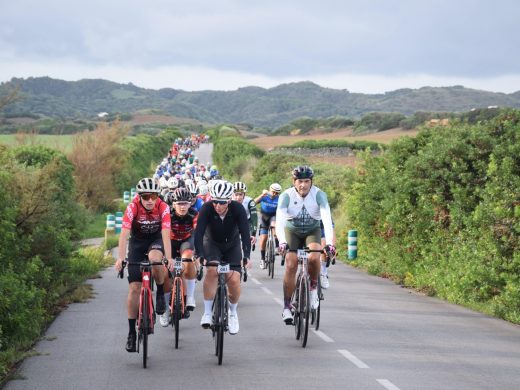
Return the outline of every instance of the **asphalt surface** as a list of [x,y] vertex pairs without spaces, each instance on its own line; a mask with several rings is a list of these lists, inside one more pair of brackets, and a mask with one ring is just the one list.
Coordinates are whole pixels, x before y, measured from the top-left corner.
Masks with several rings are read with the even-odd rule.
[[434,390],[441,389],[520,389],[520,327],[396,286],[391,281],[368,275],[341,262],[330,268],[330,289],[326,290],[322,308],[320,332],[310,331],[307,348],[302,348],[294,336],[294,328],[281,322],[283,270],[278,256],[274,279],[268,278],[267,272],[258,268],[259,252],[253,252],[253,266],[248,282],[244,283],[238,310],[241,331],[236,335],[226,335],[224,343],[224,358],[222,366],[218,366],[210,331],[202,329],[199,324],[202,313],[202,285],[198,282],[196,291],[197,307],[190,318],[181,321],[180,346],[175,350],[173,327],[163,328],[157,323],[155,334],[150,337],[148,368],[142,369],[142,356],[136,353],[127,353],[124,349],[128,328],[125,305],[127,290],[127,281],[118,279],[113,268],[102,271],[102,278],[89,281],[95,289],[95,298],[84,304],[72,304],[57,317],[35,349],[39,354],[25,360],[16,374],[18,378],[7,383],[6,389],[145,389],[245,389],[402,389]]
[[141,355],[124,351],[127,331],[125,303],[128,282],[116,278],[114,269],[105,270],[100,279],[91,280],[97,296],[88,303],[73,304],[56,319],[35,348],[40,353],[24,361],[17,375],[20,379],[9,381],[5,389],[105,389],[158,388],[241,389],[246,387],[257,389],[296,389],[317,387],[323,389],[520,389],[520,327],[431,298],[422,296],[344,264],[337,264],[330,269],[330,289],[326,291],[322,309],[320,332],[310,332],[307,348],[303,349],[295,338],[293,327],[285,325],[281,320],[282,270],[278,263],[274,279],[268,278],[267,271],[258,269],[258,252],[253,255],[254,263],[248,282],[244,284],[239,306],[240,332],[236,335],[226,335],[223,366],[218,366],[210,331],[202,329],[199,325],[202,304],[201,283],[197,284],[196,296],[198,305],[191,318],[181,321],[181,337],[179,349],[175,351],[173,327],[163,328],[157,325],[155,334],[151,336],[148,368],[143,370]]

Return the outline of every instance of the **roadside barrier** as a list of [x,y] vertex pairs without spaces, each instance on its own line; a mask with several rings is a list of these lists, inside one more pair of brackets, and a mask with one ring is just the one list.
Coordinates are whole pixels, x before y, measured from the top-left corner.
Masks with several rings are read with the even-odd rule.
[[128,191],[124,191],[123,198],[125,204],[128,204],[130,201],[130,192]]
[[348,260],[352,260],[357,258],[357,230],[349,230],[348,233]]
[[120,234],[121,233],[123,217],[123,212],[116,212],[115,217],[115,232],[116,234]]

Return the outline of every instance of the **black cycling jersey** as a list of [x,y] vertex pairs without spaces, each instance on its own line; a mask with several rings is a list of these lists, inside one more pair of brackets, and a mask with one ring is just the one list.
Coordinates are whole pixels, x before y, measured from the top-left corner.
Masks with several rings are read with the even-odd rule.
[[231,201],[228,207],[228,211],[223,219],[218,215],[211,201],[204,204],[199,212],[197,226],[195,230],[195,250],[198,256],[205,257],[210,254],[204,253],[203,242],[204,238],[211,240],[218,244],[224,244],[229,245],[242,242],[243,256],[249,258],[251,248],[249,224],[246,212],[243,206],[239,203],[235,201]]

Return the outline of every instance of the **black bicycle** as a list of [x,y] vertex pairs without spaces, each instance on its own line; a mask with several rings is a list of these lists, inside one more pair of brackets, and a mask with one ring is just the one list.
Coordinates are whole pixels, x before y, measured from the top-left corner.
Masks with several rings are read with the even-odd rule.
[[[228,330],[228,294],[226,280],[226,274],[231,273],[230,264],[222,262],[220,259],[211,259],[206,262],[206,266],[216,266],[218,277],[217,288],[213,302],[213,325],[211,325],[212,334],[215,344],[215,354],[218,358],[218,364],[221,365],[223,359],[224,337],[225,332]],[[247,281],[247,268],[246,270],[247,259],[244,259],[243,264],[243,278],[244,282]],[[199,273],[199,281],[202,277],[202,262]]]
[[294,310],[294,317],[293,324],[295,327],[295,335],[297,340],[300,340],[302,347],[305,348],[307,343],[310,318],[311,313],[310,298],[310,277],[308,271],[308,254],[314,252],[321,252],[321,250],[312,250],[308,248],[302,248],[304,249],[292,250],[288,250],[291,252],[296,252],[298,261],[298,272],[296,286],[291,300]]
[[276,246],[274,232],[274,227],[270,227],[268,231],[268,235],[266,243],[266,247],[265,258],[266,267],[268,270],[268,274],[272,279],[274,276],[275,254]]

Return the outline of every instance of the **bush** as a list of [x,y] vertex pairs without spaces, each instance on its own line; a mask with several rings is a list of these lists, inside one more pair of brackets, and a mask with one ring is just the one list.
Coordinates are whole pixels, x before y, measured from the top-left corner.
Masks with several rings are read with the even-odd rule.
[[354,126],[355,132],[378,131],[382,131],[398,127],[402,121],[406,118],[403,114],[399,113],[389,113],[373,112],[367,114],[360,119]]

